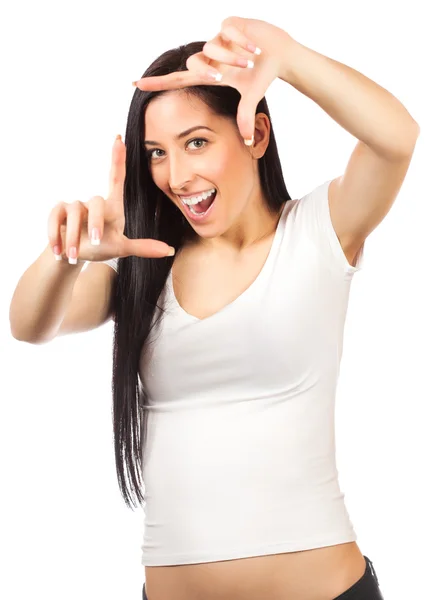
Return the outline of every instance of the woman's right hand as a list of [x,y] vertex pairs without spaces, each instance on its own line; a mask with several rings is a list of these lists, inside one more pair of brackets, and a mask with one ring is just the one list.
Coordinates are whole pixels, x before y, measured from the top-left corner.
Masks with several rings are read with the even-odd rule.
[[125,219],[124,212],[124,184],[126,172],[126,148],[119,135],[113,144],[112,157],[112,164],[110,172],[110,187],[108,197],[94,196],[87,202],[76,201],[70,204],[63,202],[58,203],[52,210],[48,219],[48,232],[49,244],[56,257],[68,259],[71,264],[76,264],[78,259],[85,261],[105,261],[113,258],[126,257],[131,255],[150,258],[161,258],[173,255],[173,249],[164,242],[151,239],[142,239],[136,240],[127,238],[124,234]]

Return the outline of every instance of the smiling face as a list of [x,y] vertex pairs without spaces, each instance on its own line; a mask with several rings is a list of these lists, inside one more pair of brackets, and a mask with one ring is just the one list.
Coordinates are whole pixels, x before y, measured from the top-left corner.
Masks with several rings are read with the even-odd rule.
[[[147,108],[145,118],[145,146],[152,178],[157,187],[180,209],[198,235],[204,238],[217,237],[238,226],[247,216],[247,212],[258,211],[258,205],[265,205],[260,187],[257,159],[264,154],[268,143],[269,121],[265,115],[256,115],[255,147],[246,147],[234,120],[217,115],[200,99],[181,91],[174,91],[154,98]],[[202,192],[206,192],[216,189],[217,194],[204,199],[201,204],[194,204]],[[194,196],[188,202],[184,203],[181,196]],[[192,211],[205,214],[196,215]]]

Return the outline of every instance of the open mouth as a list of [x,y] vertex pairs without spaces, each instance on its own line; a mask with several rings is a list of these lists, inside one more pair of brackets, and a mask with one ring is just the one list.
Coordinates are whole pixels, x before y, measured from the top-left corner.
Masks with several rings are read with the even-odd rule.
[[215,201],[217,194],[217,189],[213,193],[213,194],[197,203],[192,205],[187,205],[180,197],[180,200],[184,206],[185,212],[191,220],[198,222],[202,219],[206,218],[210,213]]

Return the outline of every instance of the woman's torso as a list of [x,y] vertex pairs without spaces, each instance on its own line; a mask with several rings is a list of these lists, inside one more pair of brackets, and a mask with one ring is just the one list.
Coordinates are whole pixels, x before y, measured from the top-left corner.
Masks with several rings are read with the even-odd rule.
[[[349,588],[364,575],[366,564],[356,541],[308,550],[206,563],[145,567],[147,600],[257,600],[262,597],[271,600],[332,600]],[[257,243],[241,257],[233,258],[228,255],[205,253],[202,248],[188,247],[177,255],[173,267],[172,282],[176,299],[185,312],[199,319],[204,319],[214,314],[235,300],[252,284],[262,269],[270,250],[274,235],[274,230],[271,235]],[[349,262],[354,258],[346,255]]]

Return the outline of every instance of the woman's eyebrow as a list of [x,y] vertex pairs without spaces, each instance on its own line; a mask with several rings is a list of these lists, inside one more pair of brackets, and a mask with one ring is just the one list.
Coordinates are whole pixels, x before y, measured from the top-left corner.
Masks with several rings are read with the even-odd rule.
[[[214,130],[206,126],[201,125],[197,125],[186,130],[175,136],[174,140],[179,140],[184,137],[197,130],[201,129],[205,129],[215,133]],[[147,145],[160,145],[160,143],[155,141],[149,140],[145,140],[144,144]]]

